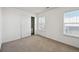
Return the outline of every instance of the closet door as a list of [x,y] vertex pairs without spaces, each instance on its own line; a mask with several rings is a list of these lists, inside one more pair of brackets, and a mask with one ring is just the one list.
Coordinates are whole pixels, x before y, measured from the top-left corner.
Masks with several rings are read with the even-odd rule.
[[29,16],[23,16],[21,22],[21,37],[23,38],[31,35],[31,20]]
[[1,49],[2,37],[2,18],[1,7],[0,9],[0,49]]

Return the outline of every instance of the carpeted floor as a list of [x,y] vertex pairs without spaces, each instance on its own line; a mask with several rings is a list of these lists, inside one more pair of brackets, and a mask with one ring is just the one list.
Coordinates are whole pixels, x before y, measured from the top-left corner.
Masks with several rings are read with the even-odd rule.
[[22,39],[17,40],[10,42],[2,44],[2,52],[75,52],[79,51],[79,49],[77,48],[76,48],[63,44],[50,39],[45,38],[40,36],[33,36],[29,37]]

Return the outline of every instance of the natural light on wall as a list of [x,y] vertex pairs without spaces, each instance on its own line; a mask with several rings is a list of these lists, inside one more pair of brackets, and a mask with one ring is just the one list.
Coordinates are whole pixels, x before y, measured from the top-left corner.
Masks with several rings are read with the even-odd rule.
[[44,31],[45,29],[45,16],[42,16],[38,18],[38,28],[40,31]]
[[79,10],[75,10],[73,11],[65,12],[64,15],[64,34],[67,35],[77,37],[79,37]]

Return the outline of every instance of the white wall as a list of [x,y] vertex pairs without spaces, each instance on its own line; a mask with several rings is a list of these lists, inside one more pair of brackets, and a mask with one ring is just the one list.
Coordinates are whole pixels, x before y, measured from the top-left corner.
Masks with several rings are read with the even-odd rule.
[[0,7],[0,49],[1,49],[2,37],[2,9]]
[[[28,26],[28,24],[27,24],[28,22],[27,21],[29,19],[30,20],[31,18],[30,17],[34,15],[27,12],[26,12],[19,9],[16,9],[16,8],[4,8],[2,9],[2,16],[3,16],[3,39],[2,42],[8,42],[8,41],[12,41],[17,39],[20,39],[21,37],[24,37],[28,35],[30,35],[31,29],[30,28],[31,28],[30,25]],[[22,25],[23,27],[21,27]],[[22,24],[25,24],[25,25]],[[27,25],[25,26],[25,25]],[[23,23],[22,22],[23,22]],[[28,26],[28,27],[27,26]],[[27,29],[27,30],[26,30]]]
[[43,31],[39,31],[37,28],[38,35],[39,34],[46,37],[59,41],[65,43],[79,48],[79,38],[72,37],[68,36],[65,36],[63,33],[63,26],[64,16],[64,12],[67,11],[78,9],[79,9],[79,8],[69,8],[65,7],[65,9],[63,6],[62,8],[58,8],[50,10],[50,11],[39,14],[38,17],[41,16],[45,16],[46,18],[46,23],[44,31],[45,29],[44,33]]

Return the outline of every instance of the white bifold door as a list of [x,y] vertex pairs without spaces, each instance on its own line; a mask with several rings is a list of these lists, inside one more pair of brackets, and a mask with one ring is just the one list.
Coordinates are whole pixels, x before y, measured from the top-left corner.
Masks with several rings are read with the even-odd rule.
[[[2,28],[3,26],[2,33],[2,37],[3,35],[2,40],[3,38],[2,42],[7,42],[19,39],[26,37],[30,35],[31,35],[31,15],[28,13],[27,13],[15,8],[3,8],[2,13],[3,19],[2,23],[3,22]],[[0,25],[1,27],[1,23]],[[1,17],[0,16],[0,18],[1,18]]]
[[[6,15],[4,21],[4,27],[3,34],[4,38],[3,36],[3,42],[13,41],[14,40],[23,38],[31,35],[31,17],[26,15],[18,15],[14,13],[11,12],[11,14],[9,13],[8,15],[8,13],[4,15]],[[10,15],[9,16],[9,14],[10,14]]]
[[21,37],[23,38],[31,35],[31,17],[29,16],[22,16],[21,23],[21,28],[20,26],[21,32]]

